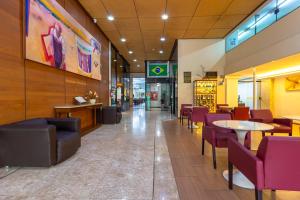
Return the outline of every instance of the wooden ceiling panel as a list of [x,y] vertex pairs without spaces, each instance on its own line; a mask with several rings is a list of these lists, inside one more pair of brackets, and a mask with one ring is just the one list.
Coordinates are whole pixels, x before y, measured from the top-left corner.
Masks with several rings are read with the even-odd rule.
[[207,17],[195,17],[193,18],[189,27],[189,29],[196,30],[207,30],[211,28],[219,19],[221,17],[217,16],[209,16]]
[[211,29],[205,36],[205,38],[224,38],[231,29],[230,28],[228,29]]
[[79,0],[79,1],[81,4],[86,10],[90,15],[91,17],[96,18],[106,18],[107,14],[107,13],[101,1],[89,0]]
[[196,11],[195,16],[199,17],[208,16],[219,16],[223,14],[232,1],[233,0],[201,0]]
[[154,30],[158,30],[162,31],[164,26],[164,24],[162,20],[160,19],[162,18],[141,18],[139,19],[140,23],[140,26],[142,30],[143,31]]
[[192,17],[199,2],[199,0],[168,0],[167,3],[167,12],[170,17],[184,17],[188,16]]
[[[144,59],[155,60],[164,59],[168,59],[176,39],[187,38],[223,38],[227,34],[265,0],[173,0],[84,0],[78,0],[92,18],[97,18],[97,24],[131,65],[131,70],[136,71],[144,71]],[[161,20],[161,16],[165,11],[169,15],[169,19],[165,21]],[[109,13],[115,17],[115,21],[110,22],[106,18]],[[159,40],[161,36],[166,36],[166,41],[162,42]],[[124,37],[128,40],[124,43],[120,41],[120,37]],[[127,50],[132,50],[134,54],[129,54]],[[163,50],[164,54],[159,54],[159,50]],[[142,66],[139,68],[136,66],[138,63]],[[138,62],[132,62],[136,58]]]
[[219,29],[230,28],[232,29],[233,28],[243,20],[247,15],[225,15],[221,17],[218,21],[213,27],[215,30],[215,28]]
[[134,0],[137,10],[138,16],[139,18],[144,17],[160,17],[164,12],[166,5],[166,1],[162,0]]
[[109,21],[105,19],[98,19],[97,22],[97,24],[101,29],[102,30],[105,32],[106,31],[116,31],[117,29],[114,23]]
[[173,18],[169,18],[167,22],[166,20],[165,26],[166,30],[186,30],[189,25],[189,24],[191,21],[192,17],[175,17],[177,18],[171,17]]
[[115,23],[118,28],[118,30],[123,31],[136,31],[138,34],[140,30],[139,23],[139,22],[137,18],[120,18],[116,20]]
[[238,15],[236,14],[244,15],[242,14],[247,15],[251,13],[251,12],[264,2],[267,0],[233,0],[233,1],[229,7],[226,11],[225,14],[228,15]]
[[[132,18],[137,17],[136,14],[135,7],[133,1],[134,0],[102,0],[103,3],[105,7],[109,12],[111,14],[117,18]],[[99,0],[93,0],[96,1],[101,1]]]
[[184,38],[188,38],[186,39],[193,38],[204,38],[204,37],[208,31],[209,30],[187,30],[185,34],[184,33]]

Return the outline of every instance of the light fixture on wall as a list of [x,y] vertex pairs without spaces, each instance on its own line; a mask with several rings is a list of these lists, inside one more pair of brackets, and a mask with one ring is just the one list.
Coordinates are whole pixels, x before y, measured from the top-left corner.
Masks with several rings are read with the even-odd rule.
[[269,72],[258,74],[256,76],[257,79],[261,79],[270,78],[281,76],[288,75],[296,73],[299,73],[300,71],[300,65],[295,66],[291,67],[275,70]]

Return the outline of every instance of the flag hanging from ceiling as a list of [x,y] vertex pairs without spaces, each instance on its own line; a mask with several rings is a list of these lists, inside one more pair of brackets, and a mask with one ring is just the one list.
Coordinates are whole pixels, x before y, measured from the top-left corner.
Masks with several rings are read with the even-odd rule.
[[149,63],[148,66],[148,71],[147,69],[148,75],[148,77],[151,78],[151,77],[156,78],[164,78],[169,77],[169,68],[168,63]]

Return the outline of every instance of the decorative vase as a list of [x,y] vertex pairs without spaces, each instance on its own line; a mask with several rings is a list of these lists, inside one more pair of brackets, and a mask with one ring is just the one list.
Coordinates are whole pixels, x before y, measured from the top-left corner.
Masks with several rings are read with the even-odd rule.
[[96,103],[96,99],[91,99],[89,100],[91,104],[95,104]]

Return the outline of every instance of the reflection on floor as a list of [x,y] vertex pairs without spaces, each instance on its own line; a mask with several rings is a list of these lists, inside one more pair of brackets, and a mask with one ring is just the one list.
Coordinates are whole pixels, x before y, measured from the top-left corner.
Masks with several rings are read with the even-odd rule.
[[140,108],[131,112],[125,113],[121,123],[117,125],[105,125],[82,138],[82,146],[78,152],[70,159],[56,166],[49,168],[22,168],[5,178],[0,180],[0,199],[60,199],[64,200],[111,199],[178,199],[178,194],[170,159],[166,144],[161,121],[173,119],[168,112],[146,112]]
[[[181,126],[177,120],[163,122],[163,126],[169,152],[180,198],[182,200],[204,200],[208,199],[219,200],[251,200],[255,199],[253,190],[243,189],[235,186],[233,191],[228,191],[228,184],[221,174],[227,167],[227,149],[217,149],[217,170],[214,170],[212,164],[212,157],[211,146],[206,142],[205,151],[205,156],[202,156],[200,151],[201,139],[201,129],[197,129],[192,135],[186,126]],[[272,192],[267,189],[264,193],[264,200],[300,200],[300,192],[294,192],[280,191]],[[256,149],[261,138],[261,133],[252,133],[252,148]],[[294,128],[295,132],[293,135],[298,135],[298,128]]]

